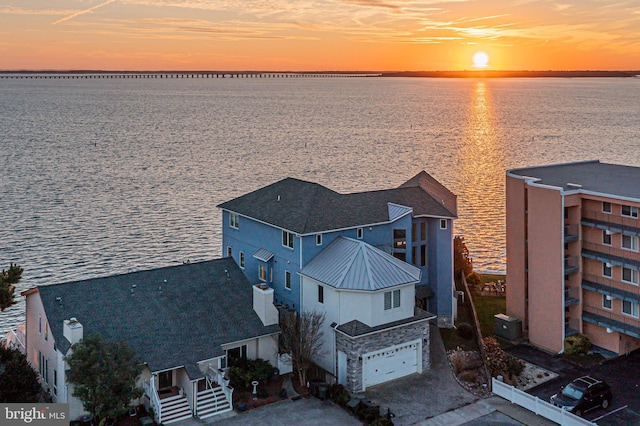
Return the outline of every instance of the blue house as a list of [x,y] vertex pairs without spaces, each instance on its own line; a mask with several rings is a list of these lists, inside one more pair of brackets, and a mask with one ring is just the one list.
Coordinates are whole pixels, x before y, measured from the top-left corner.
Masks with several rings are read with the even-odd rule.
[[300,271],[332,242],[340,236],[362,241],[420,269],[421,277],[416,286],[417,307],[436,313],[441,324],[452,324],[454,313],[453,254],[453,221],[457,216],[456,196],[426,172],[422,171],[397,188],[391,189],[342,194],[318,184],[292,178],[287,178],[219,205],[223,213],[223,256],[233,257],[248,279],[252,284],[265,283],[274,289],[276,302],[299,310],[301,305]]

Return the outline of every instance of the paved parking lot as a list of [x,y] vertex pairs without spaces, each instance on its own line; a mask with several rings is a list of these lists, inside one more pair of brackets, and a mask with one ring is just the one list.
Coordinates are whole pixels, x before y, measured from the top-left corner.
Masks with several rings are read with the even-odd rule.
[[618,357],[591,368],[584,368],[568,362],[560,357],[549,354],[526,345],[518,345],[506,350],[514,355],[526,361],[550,370],[559,374],[558,378],[542,384],[527,392],[546,401],[563,386],[574,379],[584,375],[590,375],[606,381],[611,385],[613,392],[613,400],[611,406],[606,410],[599,408],[589,412],[584,415],[586,419],[597,422],[600,426],[629,425],[640,425],[640,351],[633,352],[627,356]]

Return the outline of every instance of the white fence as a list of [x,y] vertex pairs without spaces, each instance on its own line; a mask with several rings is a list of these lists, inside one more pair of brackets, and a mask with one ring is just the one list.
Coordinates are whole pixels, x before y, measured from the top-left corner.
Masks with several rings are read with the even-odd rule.
[[552,404],[532,395],[526,393],[512,386],[492,378],[492,389],[493,393],[536,414],[544,417],[563,426],[597,426],[596,424],[573,414]]

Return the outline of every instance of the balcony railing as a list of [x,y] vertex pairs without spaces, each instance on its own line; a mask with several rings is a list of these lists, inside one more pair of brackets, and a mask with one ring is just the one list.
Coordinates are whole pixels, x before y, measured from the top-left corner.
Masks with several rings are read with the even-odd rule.
[[574,335],[579,334],[579,321],[576,319],[567,319],[566,317],[565,322],[565,337],[568,337]]
[[582,287],[589,290],[599,292],[599,293],[612,295],[618,298],[628,300],[633,302],[640,303],[640,286],[615,280],[597,275],[591,274],[584,274],[583,276]]
[[572,287],[570,288],[565,288],[564,297],[564,306],[567,307],[579,304],[580,300],[580,288],[576,287]]
[[583,321],[598,325],[612,331],[616,331],[636,338],[640,338],[640,320],[599,308],[588,306],[584,306],[582,316]]
[[579,237],[579,225],[577,224],[573,224],[569,225],[565,225],[564,228],[564,243],[575,242],[573,241],[578,241]]
[[578,256],[569,256],[564,258],[564,273],[565,275],[579,272],[580,268],[580,257]]
[[582,210],[582,219],[581,221],[583,225],[595,227],[601,229],[609,230],[616,233],[625,232],[640,235],[640,221],[636,218],[630,218],[612,214],[607,214],[600,211],[586,210]]
[[603,262],[607,262],[619,266],[631,266],[640,269],[640,252],[637,252],[590,242],[583,241],[582,246],[582,256]]

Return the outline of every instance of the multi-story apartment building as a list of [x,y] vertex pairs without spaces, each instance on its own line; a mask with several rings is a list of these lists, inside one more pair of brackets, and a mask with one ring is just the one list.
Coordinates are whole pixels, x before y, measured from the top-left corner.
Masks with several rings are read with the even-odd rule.
[[506,180],[507,284],[507,314],[522,320],[524,330],[533,345],[552,352],[563,352],[565,338],[578,333],[588,336],[596,347],[621,355],[640,347],[640,322],[639,315],[640,291],[638,273],[640,267],[638,210],[640,206],[640,168],[589,161],[508,170]]

